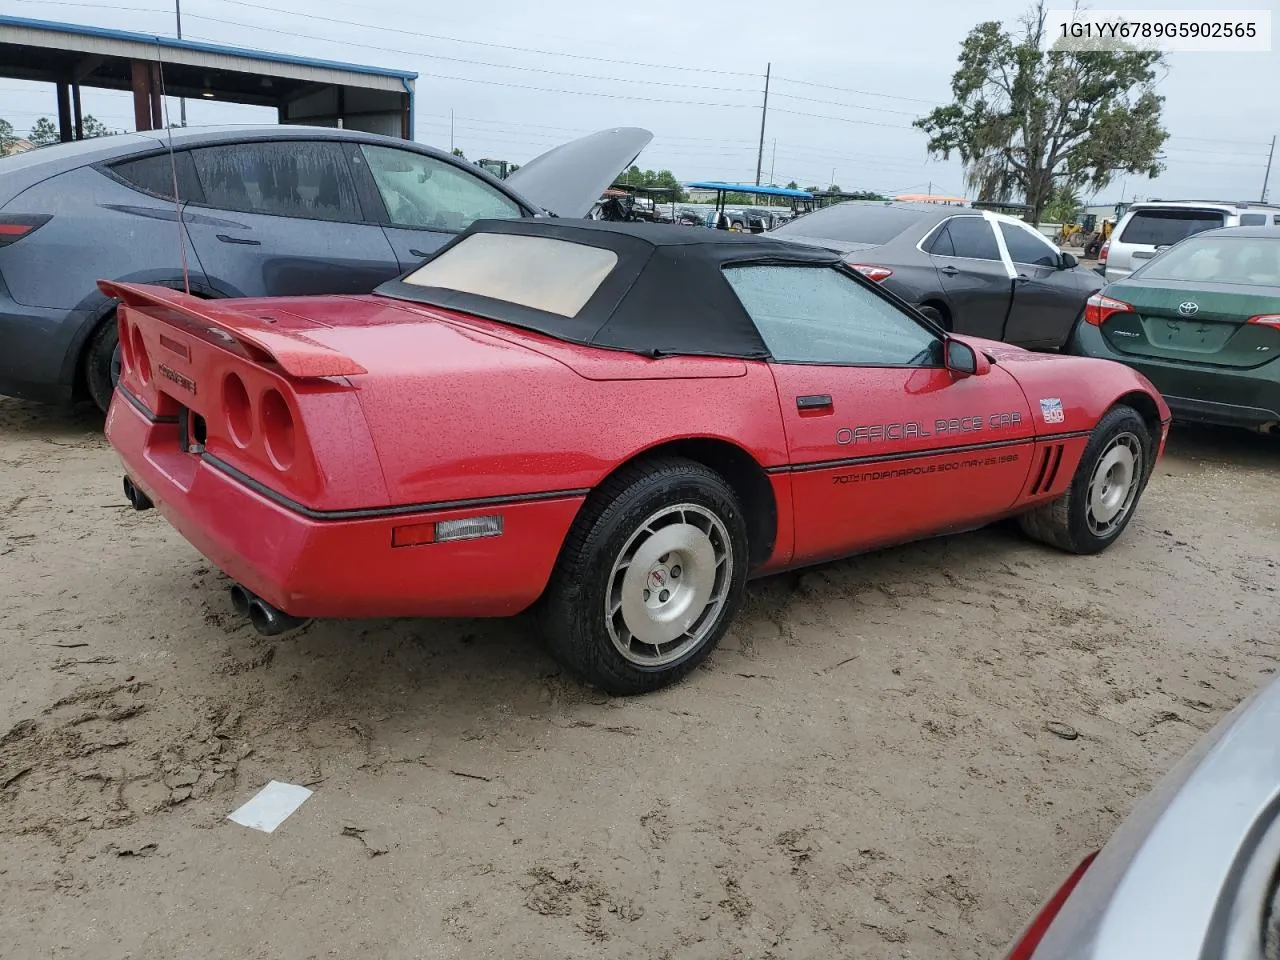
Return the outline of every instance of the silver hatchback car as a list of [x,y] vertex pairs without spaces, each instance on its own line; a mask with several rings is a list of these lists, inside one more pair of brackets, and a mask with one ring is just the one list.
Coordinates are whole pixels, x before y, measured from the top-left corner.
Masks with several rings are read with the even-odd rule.
[[1015,941],[1006,960],[1276,960],[1280,957],[1280,681],[1275,681],[1230,714],[1188,754],[1132,812],[1102,849],[1082,862]]

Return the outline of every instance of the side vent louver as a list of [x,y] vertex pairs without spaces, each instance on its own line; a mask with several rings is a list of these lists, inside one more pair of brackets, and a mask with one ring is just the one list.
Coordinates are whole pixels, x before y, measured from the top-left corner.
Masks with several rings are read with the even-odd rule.
[[1063,444],[1051,444],[1043,447],[1041,453],[1040,460],[1035,479],[1030,491],[1033,496],[1045,493],[1052,489],[1056,481],[1064,450]]

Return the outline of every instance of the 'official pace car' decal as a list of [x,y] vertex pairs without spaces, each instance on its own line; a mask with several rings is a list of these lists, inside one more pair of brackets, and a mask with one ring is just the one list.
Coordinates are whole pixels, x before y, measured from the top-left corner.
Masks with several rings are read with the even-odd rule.
[[1042,398],[1039,403],[1043,419],[1045,423],[1055,424],[1064,422],[1065,416],[1062,402],[1060,398]]
[[957,435],[1019,426],[1022,422],[1022,415],[1017,410],[986,415],[973,415],[959,418],[937,419],[930,424],[915,421],[863,425],[837,428],[835,435],[836,444],[845,445],[932,437],[936,435]]

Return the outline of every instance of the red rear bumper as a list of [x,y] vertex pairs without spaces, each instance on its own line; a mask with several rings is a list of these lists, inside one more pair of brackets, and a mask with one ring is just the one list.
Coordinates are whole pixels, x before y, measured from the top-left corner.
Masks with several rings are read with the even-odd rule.
[[[154,422],[118,395],[107,420],[107,434],[133,484],[151,499],[161,513],[192,545],[227,575],[278,608],[294,616],[352,618],[398,616],[453,617],[513,615],[531,605],[543,591],[560,548],[584,498],[580,495],[530,501],[514,500],[467,507],[346,519],[317,519],[255,491],[206,459],[181,451],[176,423]],[[501,536],[393,548],[392,532],[395,527],[498,513],[504,518]]]

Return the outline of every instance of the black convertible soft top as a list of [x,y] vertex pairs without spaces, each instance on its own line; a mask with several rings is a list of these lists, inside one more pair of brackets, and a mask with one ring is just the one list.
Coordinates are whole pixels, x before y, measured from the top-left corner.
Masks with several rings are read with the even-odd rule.
[[[729,264],[786,264],[835,267],[841,262],[836,253],[763,236],[672,225],[581,220],[527,219],[478,221],[427,260],[429,264],[477,234],[500,234],[549,238],[613,251],[618,261],[572,317],[474,293],[404,282],[421,267],[376,288],[376,294],[463,312],[503,322],[571,342],[653,356],[673,354],[765,358],[770,354],[756,327],[721,272]],[[492,271],[509,277],[513,264],[494,261]]]

